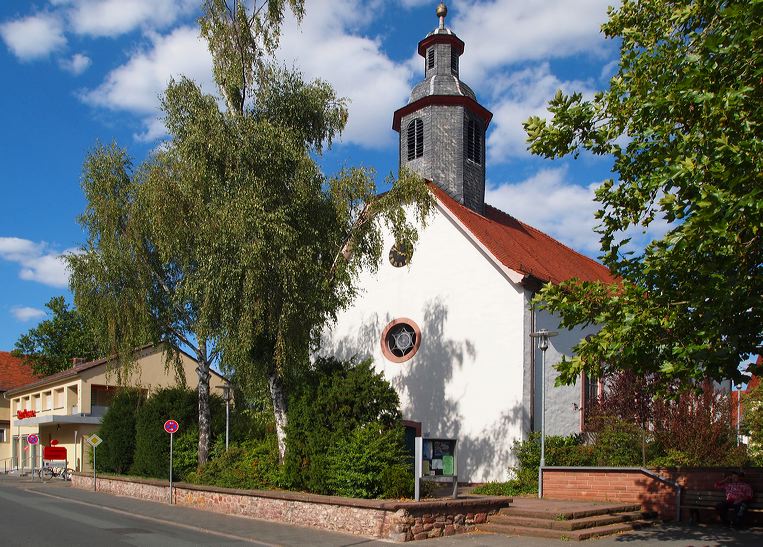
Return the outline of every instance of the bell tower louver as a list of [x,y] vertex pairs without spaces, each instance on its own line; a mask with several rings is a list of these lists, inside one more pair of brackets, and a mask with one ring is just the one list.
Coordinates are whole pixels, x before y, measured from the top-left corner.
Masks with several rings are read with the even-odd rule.
[[485,175],[485,136],[492,114],[477,102],[474,92],[459,79],[460,60],[465,44],[444,24],[448,9],[442,2],[437,8],[439,26],[418,43],[418,52],[424,59],[424,79],[413,88],[408,104],[394,113],[393,128],[400,134],[399,147],[400,168],[405,167],[436,184],[456,200],[480,214],[484,213]]

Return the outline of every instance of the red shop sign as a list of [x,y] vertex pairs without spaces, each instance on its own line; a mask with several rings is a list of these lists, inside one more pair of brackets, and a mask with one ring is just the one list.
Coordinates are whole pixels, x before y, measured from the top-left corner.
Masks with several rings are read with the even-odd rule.
[[34,410],[18,410],[17,413],[17,418],[20,419],[31,418],[36,417],[36,411]]

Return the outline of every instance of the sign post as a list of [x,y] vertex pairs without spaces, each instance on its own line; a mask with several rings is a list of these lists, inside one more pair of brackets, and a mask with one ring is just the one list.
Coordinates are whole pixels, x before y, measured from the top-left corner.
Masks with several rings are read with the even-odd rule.
[[[34,434],[30,434],[27,438],[27,443],[30,445],[38,445],[39,441],[39,439],[38,435]],[[31,458],[32,460],[32,477],[34,480],[35,472],[35,458]]]
[[84,440],[92,447],[93,453],[93,479],[94,491],[96,491],[96,482],[97,478],[96,471],[96,447],[104,441],[96,434],[93,434],[89,436],[85,435]]
[[164,430],[170,434],[170,445],[169,468],[169,503],[173,504],[173,475],[172,477],[173,469],[173,440],[174,434],[179,430],[179,425],[176,420],[169,419],[164,424]]

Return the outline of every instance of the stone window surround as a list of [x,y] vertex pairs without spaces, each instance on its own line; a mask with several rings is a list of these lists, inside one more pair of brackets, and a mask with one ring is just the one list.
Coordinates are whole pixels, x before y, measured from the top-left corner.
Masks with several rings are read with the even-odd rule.
[[[421,344],[421,330],[417,323],[411,319],[406,317],[401,317],[390,322],[385,328],[382,333],[380,342],[383,355],[388,360],[394,363],[400,364],[409,360],[415,356]],[[413,349],[408,353],[402,356],[395,356],[390,350],[387,343],[387,336],[390,330],[400,324],[405,324],[413,328],[415,335],[415,340]]]

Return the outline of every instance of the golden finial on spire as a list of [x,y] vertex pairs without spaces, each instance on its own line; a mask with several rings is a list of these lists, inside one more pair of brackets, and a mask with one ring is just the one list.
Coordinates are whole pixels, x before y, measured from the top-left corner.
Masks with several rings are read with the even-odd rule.
[[436,14],[438,17],[440,22],[439,26],[440,30],[445,28],[445,19],[448,11],[445,2],[441,2],[438,6],[436,10]]

